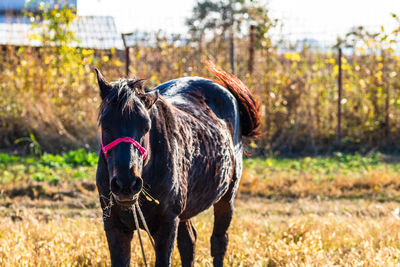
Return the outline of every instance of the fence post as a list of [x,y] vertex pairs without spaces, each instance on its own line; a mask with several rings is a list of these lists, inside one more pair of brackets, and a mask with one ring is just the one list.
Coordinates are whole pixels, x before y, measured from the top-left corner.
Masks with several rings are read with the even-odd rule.
[[230,25],[230,41],[229,39],[230,47],[230,62],[232,74],[235,74],[235,56],[234,31],[234,15],[233,2],[234,1],[230,0]]
[[339,149],[341,148],[341,110],[342,90],[342,50],[340,46],[338,49],[338,76],[337,80],[338,84],[338,91],[337,110],[337,125],[336,140],[336,144]]
[[383,88],[386,94],[385,99],[385,127],[384,132],[385,130],[386,145],[388,145],[391,143],[390,124],[390,86],[391,88],[390,80],[387,74],[388,72],[388,67],[389,61],[387,57],[386,56],[385,50],[382,50],[381,52],[383,68],[382,71],[383,72],[382,76]]
[[232,74],[235,74],[235,57],[234,38],[233,25],[230,34],[230,62]]
[[251,25],[250,28],[250,38],[249,49],[249,53],[248,70],[249,74],[252,74],[253,70],[254,59],[255,39],[255,25]]
[[125,36],[129,34],[126,34],[122,33],[121,35],[123,42],[123,43],[125,50],[125,69],[126,77],[129,77],[129,71],[130,61],[130,57],[129,53],[130,51],[129,46],[127,46]]

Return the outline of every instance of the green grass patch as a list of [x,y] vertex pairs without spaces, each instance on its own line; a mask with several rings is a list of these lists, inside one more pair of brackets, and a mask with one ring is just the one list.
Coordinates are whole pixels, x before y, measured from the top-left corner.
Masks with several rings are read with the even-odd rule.
[[33,181],[48,181],[55,184],[60,181],[75,180],[94,179],[95,168],[98,158],[95,152],[88,152],[82,149],[80,149],[61,154],[53,154],[45,153],[39,157],[22,157],[0,153],[0,183],[11,182],[18,182],[30,180]]
[[386,169],[395,170],[400,168],[400,160],[389,160],[389,157],[379,153],[375,153],[368,156],[364,156],[357,154],[349,154],[335,153],[331,156],[323,157],[284,158],[248,158],[244,160],[244,166],[259,174],[269,172],[277,172],[304,173],[314,174],[326,177],[330,177],[335,174],[361,173],[372,170],[382,170]]
[[[334,153],[333,155],[324,157],[282,158],[277,157],[263,158],[246,158],[244,161],[245,172],[244,181],[249,174],[260,182],[265,182],[271,180],[285,180],[302,179],[309,180],[316,182],[330,180],[334,180],[339,176],[353,178],[362,178],[366,174],[373,171],[383,171],[389,173],[396,173],[400,168],[400,162],[397,158],[377,153],[366,156],[355,154],[350,154]],[[98,157],[95,153],[79,149],[60,154],[52,154],[46,153],[38,157],[21,157],[4,153],[0,153],[0,183],[18,181],[48,181],[56,184],[60,181],[94,179],[96,166]]]

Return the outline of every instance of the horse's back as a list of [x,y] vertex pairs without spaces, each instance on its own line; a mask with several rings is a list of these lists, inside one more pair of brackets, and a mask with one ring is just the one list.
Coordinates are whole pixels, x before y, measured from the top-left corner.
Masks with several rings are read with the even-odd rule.
[[204,97],[204,101],[217,117],[217,118],[226,122],[229,124],[231,133],[233,138],[233,142],[235,145],[239,143],[241,138],[240,127],[240,119],[238,104],[235,98],[226,88],[211,80],[200,77],[183,77],[185,78],[180,78],[169,81],[158,86],[155,89],[159,91],[162,96],[171,104],[179,108],[184,108],[187,112],[191,110],[194,112],[196,108],[193,103],[192,99],[200,96]]

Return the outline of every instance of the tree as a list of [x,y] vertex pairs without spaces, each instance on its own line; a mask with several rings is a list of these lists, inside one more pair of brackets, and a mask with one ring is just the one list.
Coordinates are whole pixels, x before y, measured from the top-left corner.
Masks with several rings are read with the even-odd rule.
[[261,5],[258,1],[246,0],[205,0],[197,2],[193,9],[192,16],[186,20],[190,33],[193,39],[199,41],[199,46],[200,48],[205,37],[211,33],[219,33],[224,41],[228,32],[229,32],[230,62],[232,72],[235,73],[235,66],[234,39],[235,35],[242,36],[248,33],[249,25],[254,25],[256,29],[256,45],[260,46],[262,41],[265,37],[270,28],[276,24],[276,20],[272,21],[268,15],[268,11],[265,6]]
[[[52,6],[48,3],[41,2],[37,0],[31,0],[26,3],[26,15],[30,20],[32,24],[32,33],[30,38],[40,41],[41,45],[45,49],[53,49],[57,59],[51,63],[56,65],[57,69],[65,64],[65,61],[74,61],[77,59],[72,56],[78,56],[77,51],[73,45],[80,42],[75,36],[75,32],[72,28],[72,23],[76,18],[76,13],[73,6],[68,5],[68,1],[62,0],[56,0]],[[33,8],[38,5],[38,10],[35,12],[28,12],[28,10]]]

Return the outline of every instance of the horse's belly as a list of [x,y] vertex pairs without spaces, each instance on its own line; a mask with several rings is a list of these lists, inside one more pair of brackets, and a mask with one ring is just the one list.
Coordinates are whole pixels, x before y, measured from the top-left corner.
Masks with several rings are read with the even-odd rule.
[[188,219],[207,209],[219,200],[228,190],[234,170],[234,164],[233,162],[234,158],[230,152],[229,154],[224,156],[223,160],[216,161],[208,166],[200,165],[201,167],[194,171],[190,178],[188,176],[188,188],[186,205],[184,211],[179,218],[183,220]]

